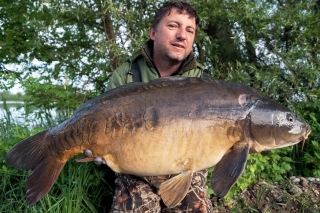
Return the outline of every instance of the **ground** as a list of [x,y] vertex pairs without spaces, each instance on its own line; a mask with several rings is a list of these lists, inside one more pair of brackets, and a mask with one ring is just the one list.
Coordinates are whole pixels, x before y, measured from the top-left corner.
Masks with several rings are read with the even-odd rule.
[[243,212],[280,213],[320,213],[320,178],[291,177],[288,181],[284,181],[280,183],[268,183],[262,179],[258,183],[239,194],[238,197],[230,200],[217,201],[215,197],[211,198],[214,206],[215,213]]

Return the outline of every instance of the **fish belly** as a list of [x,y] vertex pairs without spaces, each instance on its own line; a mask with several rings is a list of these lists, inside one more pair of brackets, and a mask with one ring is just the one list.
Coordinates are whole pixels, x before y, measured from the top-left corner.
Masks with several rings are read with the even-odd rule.
[[145,176],[150,176],[171,174],[175,174],[187,170],[196,171],[213,166],[221,159],[228,149],[230,149],[235,142],[232,138],[228,136],[228,128],[233,126],[235,122],[216,120],[216,121],[201,119],[195,120],[189,119],[181,119],[172,121],[151,130],[144,129],[130,137],[113,141],[115,146],[109,154],[113,157],[114,161],[120,170],[117,172]]

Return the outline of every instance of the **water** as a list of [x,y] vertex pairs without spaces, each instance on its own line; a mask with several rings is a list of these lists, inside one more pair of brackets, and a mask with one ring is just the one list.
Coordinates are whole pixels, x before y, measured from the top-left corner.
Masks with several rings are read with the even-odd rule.
[[[55,110],[51,110],[47,112],[47,116],[46,118],[44,114],[38,113],[41,111],[37,110],[36,110],[28,114],[25,107],[25,103],[22,101],[6,101],[6,105],[5,106],[3,102],[0,102],[0,121],[5,121],[5,122],[23,125],[27,125],[28,127],[33,128],[36,126],[50,123],[52,121],[56,118],[57,114]],[[50,121],[47,120],[50,119]]]
[[24,106],[24,102],[22,101],[6,101],[6,110],[4,107],[4,103],[2,102],[0,102],[0,119],[9,119],[8,116],[13,117],[11,118],[17,119],[23,115],[24,114],[25,114]]
[[[23,105],[24,105],[24,102],[22,101],[6,101],[5,103],[8,105],[14,106]],[[0,102],[0,108],[2,108],[4,103],[2,102]]]

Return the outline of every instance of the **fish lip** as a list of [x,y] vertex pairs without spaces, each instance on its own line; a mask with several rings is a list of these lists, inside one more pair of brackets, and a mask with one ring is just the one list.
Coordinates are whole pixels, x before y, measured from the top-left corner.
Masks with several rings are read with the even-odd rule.
[[283,148],[296,145],[297,144],[302,140],[299,139],[298,141],[290,143],[291,144],[284,144],[280,146],[275,145],[273,146],[262,146],[266,149],[263,151],[267,151],[270,150]]

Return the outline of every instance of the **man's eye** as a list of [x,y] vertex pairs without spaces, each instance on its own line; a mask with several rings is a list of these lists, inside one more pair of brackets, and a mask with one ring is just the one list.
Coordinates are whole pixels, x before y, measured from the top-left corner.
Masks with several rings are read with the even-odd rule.
[[168,27],[171,28],[176,28],[178,26],[174,24],[169,24]]

